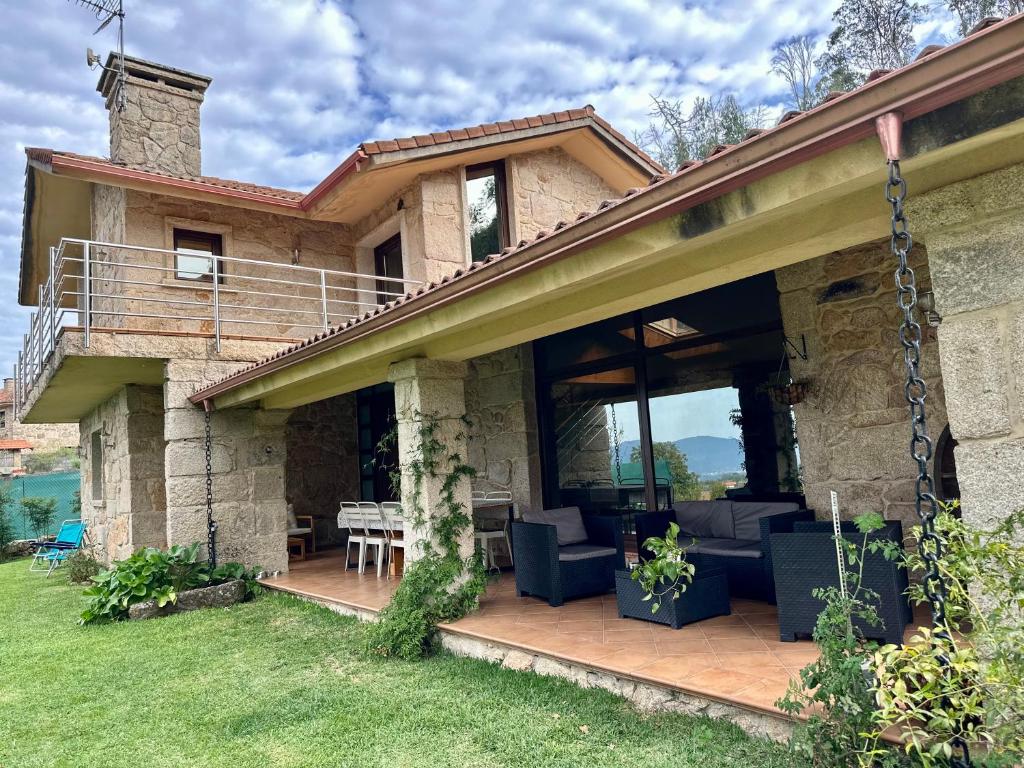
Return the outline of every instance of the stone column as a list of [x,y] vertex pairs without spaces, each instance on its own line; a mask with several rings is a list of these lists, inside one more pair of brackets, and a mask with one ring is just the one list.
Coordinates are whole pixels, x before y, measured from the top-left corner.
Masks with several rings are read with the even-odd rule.
[[[444,457],[457,454],[464,462],[468,461],[468,442],[466,425],[465,380],[469,366],[458,362],[414,358],[390,365],[389,380],[395,384],[396,413],[398,424],[398,450],[402,473],[402,503],[408,521],[418,508],[425,519],[416,527],[407,522],[405,534],[407,542],[405,556],[411,561],[422,555],[424,543],[433,541],[433,521],[443,513],[441,496],[444,477],[423,478],[418,494],[409,465],[422,456],[420,432],[426,419],[436,419],[439,427],[435,437],[444,447],[438,472],[443,474],[447,468]],[[471,514],[471,491],[469,479],[464,479],[455,490],[455,501]],[[460,542],[461,553],[465,558],[472,554],[474,543],[471,525]]]
[[1024,166],[1019,165],[993,172],[916,197],[911,186],[907,217],[915,239],[927,245],[937,310],[942,319],[937,336],[951,433],[958,442],[955,453],[965,521],[987,528],[1024,506],[1024,336],[1024,208],[1020,191],[1024,186]]
[[[213,516],[218,525],[217,541],[219,562],[240,561],[249,566],[261,566],[266,572],[287,571],[285,476],[285,431],[290,411],[240,407],[214,412],[211,417],[213,496]],[[205,428],[203,411],[187,401],[188,395],[238,366],[210,361],[169,360],[165,369],[165,412],[167,515],[167,544],[207,542],[206,501]]]

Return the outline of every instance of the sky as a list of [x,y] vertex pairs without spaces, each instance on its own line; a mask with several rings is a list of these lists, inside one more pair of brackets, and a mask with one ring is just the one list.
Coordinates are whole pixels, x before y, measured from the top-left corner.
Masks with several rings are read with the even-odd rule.
[[[739,407],[737,390],[727,387],[717,389],[652,398],[649,403],[654,442],[667,441],[673,442],[686,437],[699,436],[730,437],[739,439],[742,431],[729,420],[730,411]],[[623,441],[640,440],[639,419],[635,402],[616,403],[616,421]]]
[[[836,0],[702,0],[684,3],[655,0],[589,0],[579,3],[442,0],[248,0],[241,2],[125,0],[127,53],[213,77],[202,111],[203,173],[308,192],[362,141],[408,135],[591,105],[627,136],[646,126],[651,95],[684,100],[729,90],[746,103],[766,103],[776,114],[784,111],[785,86],[770,70],[771,46],[790,34],[827,34]],[[99,75],[85,66],[86,46],[104,54],[115,45],[114,25],[94,36],[96,20],[90,11],[69,0],[0,0],[4,31],[0,41],[0,205],[0,371],[11,371],[30,312],[16,303],[24,188],[25,146],[39,146],[104,156],[108,154],[107,116],[95,86]],[[953,32],[948,20],[931,25],[919,39],[922,43]]]

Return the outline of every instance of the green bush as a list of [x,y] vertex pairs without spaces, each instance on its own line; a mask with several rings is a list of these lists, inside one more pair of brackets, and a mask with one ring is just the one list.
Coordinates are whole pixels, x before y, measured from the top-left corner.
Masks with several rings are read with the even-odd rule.
[[21,501],[21,505],[38,538],[42,538],[50,532],[56,516],[57,504],[57,499],[53,497],[24,497]]
[[84,592],[89,601],[81,616],[81,624],[98,621],[126,619],[130,605],[155,599],[160,607],[175,603],[180,592],[200,587],[214,585],[237,579],[245,580],[248,595],[256,594],[259,589],[255,582],[258,569],[247,569],[241,563],[225,563],[212,570],[207,562],[198,560],[200,544],[195,543],[189,546],[173,546],[166,550],[155,548],[140,549],[125,560],[116,562],[112,569],[103,571],[92,577],[93,585]]
[[9,515],[9,508],[11,503],[11,499],[8,488],[4,485],[0,485],[0,560],[3,559],[7,547],[14,538],[14,528]]
[[87,550],[81,549],[71,553],[64,561],[63,569],[66,573],[70,582],[77,584],[85,584],[90,582],[94,576],[98,575],[102,570],[102,564]]

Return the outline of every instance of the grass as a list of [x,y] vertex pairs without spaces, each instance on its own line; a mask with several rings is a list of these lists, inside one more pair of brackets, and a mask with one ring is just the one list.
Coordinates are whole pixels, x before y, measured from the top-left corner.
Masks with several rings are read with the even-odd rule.
[[786,748],[749,737],[729,723],[680,715],[643,716],[612,694],[443,654],[418,663],[363,657],[359,623],[279,593],[231,609],[203,611],[146,621],[81,627],[75,623],[81,604],[80,590],[59,574],[47,579],[27,572],[27,560],[0,564],[0,766],[99,768],[135,767],[297,767],[514,766],[771,767],[791,764]]

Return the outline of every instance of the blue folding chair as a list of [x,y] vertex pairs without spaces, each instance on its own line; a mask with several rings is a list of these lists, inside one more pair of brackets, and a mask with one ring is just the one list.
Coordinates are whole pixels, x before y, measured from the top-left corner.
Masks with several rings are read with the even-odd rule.
[[71,554],[81,548],[86,533],[86,524],[80,519],[71,519],[63,522],[54,541],[40,541],[35,544],[36,548],[30,567],[30,572],[41,572],[45,570],[48,576]]

